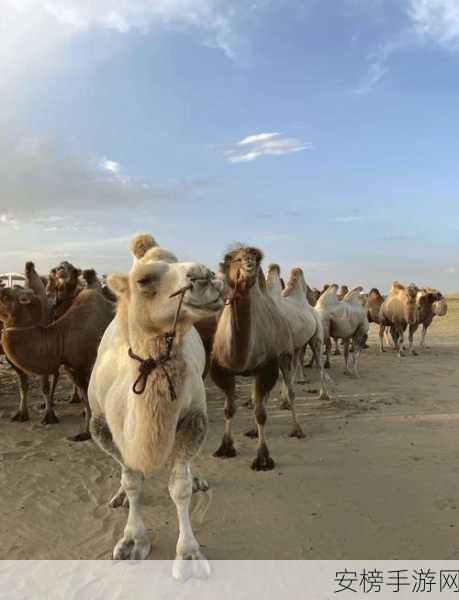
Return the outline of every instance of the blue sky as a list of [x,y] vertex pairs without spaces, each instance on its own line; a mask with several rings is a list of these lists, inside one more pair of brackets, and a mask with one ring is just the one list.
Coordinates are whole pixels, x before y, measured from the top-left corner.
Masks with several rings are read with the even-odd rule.
[[284,270],[301,265],[311,286],[331,282],[387,288],[392,280],[432,285],[449,292],[459,290],[459,0],[98,0],[4,0],[0,49],[0,182],[0,271],[22,270],[24,261],[33,258],[42,272],[65,257],[81,267],[93,266],[102,273],[129,268],[128,239],[136,232],[147,231],[182,257],[216,265],[230,243],[241,241],[260,246],[269,261],[279,262]]

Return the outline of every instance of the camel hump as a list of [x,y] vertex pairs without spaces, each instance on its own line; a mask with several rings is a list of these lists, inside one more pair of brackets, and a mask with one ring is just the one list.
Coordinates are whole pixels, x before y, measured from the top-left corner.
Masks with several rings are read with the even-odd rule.
[[270,263],[267,268],[267,273],[276,272],[279,274],[280,274],[280,267],[278,264],[274,263]]
[[299,267],[294,267],[290,271],[288,280],[285,288],[282,294],[285,297],[289,296],[293,291],[298,290],[305,294],[306,288],[306,283],[304,277],[303,270]]
[[362,286],[358,286],[352,290],[347,293],[344,297],[342,301],[344,301],[350,303],[360,303],[360,295],[363,291],[363,287]]
[[339,303],[337,296],[337,294],[339,287],[337,284],[332,284],[323,292],[318,301],[317,304],[318,307],[323,307],[328,306],[335,305]]
[[372,288],[369,293],[368,296],[369,299],[374,297],[380,299],[383,297],[377,288]]
[[142,258],[149,249],[157,246],[158,245],[155,239],[149,234],[137,234],[131,241],[130,246],[130,250],[134,257],[138,259]]
[[177,263],[178,259],[175,254],[165,249],[158,246],[156,246],[149,249],[145,254],[141,260],[148,263],[153,262],[160,261],[168,263]]
[[392,293],[395,292],[400,291],[405,289],[405,287],[398,281],[394,281],[392,284],[390,292]]

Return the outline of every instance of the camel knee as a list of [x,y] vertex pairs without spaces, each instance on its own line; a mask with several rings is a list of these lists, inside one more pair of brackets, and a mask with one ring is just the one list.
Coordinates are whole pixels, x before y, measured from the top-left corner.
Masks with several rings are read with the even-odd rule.
[[208,418],[206,414],[200,411],[196,411],[188,414],[178,424],[175,443],[174,447],[175,453],[183,454],[191,458],[201,447],[206,437],[208,426]]
[[267,418],[267,413],[265,408],[264,405],[257,405],[255,411],[255,418],[258,425],[263,426],[266,424]]

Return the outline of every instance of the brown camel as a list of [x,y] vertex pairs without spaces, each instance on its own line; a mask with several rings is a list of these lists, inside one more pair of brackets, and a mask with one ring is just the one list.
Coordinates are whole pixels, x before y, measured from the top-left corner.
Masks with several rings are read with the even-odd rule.
[[80,280],[81,270],[76,268],[67,261],[62,261],[56,268],[55,283],[56,293],[52,316],[54,321],[59,319],[71,306],[83,288]]
[[[416,285],[412,283],[406,288],[397,281],[392,286],[389,294],[384,301],[381,307],[379,319],[380,327],[380,347],[382,352],[384,352],[384,330],[389,325],[395,348],[399,355],[404,357],[403,342],[404,333],[409,325],[414,325],[416,322],[416,317],[417,307],[416,302],[418,291],[419,291]],[[412,354],[417,355],[416,351],[410,347]]]
[[227,288],[227,299],[218,323],[213,345],[210,373],[214,383],[225,392],[225,428],[222,443],[213,456],[230,458],[236,455],[231,429],[232,419],[235,413],[235,379],[237,375],[255,377],[255,418],[258,429],[247,432],[248,437],[258,437],[257,455],[252,464],[253,470],[270,470],[274,468],[274,462],[269,453],[265,435],[265,425],[267,418],[265,404],[269,394],[276,384],[280,369],[287,387],[294,424],[291,436],[302,437],[302,430],[296,418],[294,399],[293,380],[295,369],[293,341],[289,325],[268,293],[264,276],[260,264],[264,254],[257,248],[242,246],[227,253],[219,267]]
[[62,365],[71,377],[85,403],[85,430],[70,439],[74,441],[82,441],[90,438],[89,429],[90,412],[87,397],[87,390],[92,366],[95,360],[100,339],[113,317],[113,307],[97,292],[90,290],[81,292],[67,313],[46,327],[37,326],[41,313],[41,302],[31,290],[11,289],[1,289],[0,294],[0,317],[4,324],[1,341],[6,355],[11,363],[24,372],[45,376],[55,374]]
[[418,293],[416,302],[417,306],[416,317],[416,322],[409,325],[409,348],[412,352],[413,342],[413,337],[419,326],[423,325],[420,346],[423,350],[425,347],[425,339],[428,327],[430,326],[435,316],[445,316],[447,313],[447,302],[443,295],[437,289],[429,288],[421,288]]
[[380,314],[381,308],[384,301],[384,297],[382,296],[377,288],[372,288],[368,295],[366,302],[365,307],[366,312],[369,323],[374,323],[379,324]]

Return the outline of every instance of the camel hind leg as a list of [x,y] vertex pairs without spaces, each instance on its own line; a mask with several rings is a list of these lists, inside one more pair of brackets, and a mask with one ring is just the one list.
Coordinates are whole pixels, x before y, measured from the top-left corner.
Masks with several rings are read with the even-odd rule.
[[280,357],[279,364],[285,386],[288,392],[288,396],[293,422],[293,427],[289,435],[291,437],[304,438],[305,435],[298,421],[295,406],[295,393],[293,383],[293,378],[295,371],[291,356],[286,354]]
[[326,382],[331,380],[330,376],[326,372],[324,366],[324,361],[322,355],[322,341],[318,336],[314,336],[310,342],[310,346],[312,350],[314,359],[320,372],[321,389],[320,390],[319,400],[330,400],[330,396],[327,387]]
[[191,461],[202,445],[207,431],[208,423],[207,416],[199,411],[193,411],[186,416],[179,425],[174,446],[173,457],[173,465],[168,487],[172,500],[176,506],[179,525],[179,536],[176,549],[176,556],[173,566],[173,577],[184,582],[192,576],[205,580],[210,574],[210,568],[206,559],[200,550],[200,546],[193,532],[190,519],[190,502],[194,484],[197,478],[193,478],[191,471]]
[[55,424],[60,422],[54,410],[54,393],[57,382],[57,376],[55,373],[52,378],[52,383],[51,388],[49,382],[49,378],[46,374],[41,377],[41,388],[45,403],[45,413],[41,422],[43,424]]

